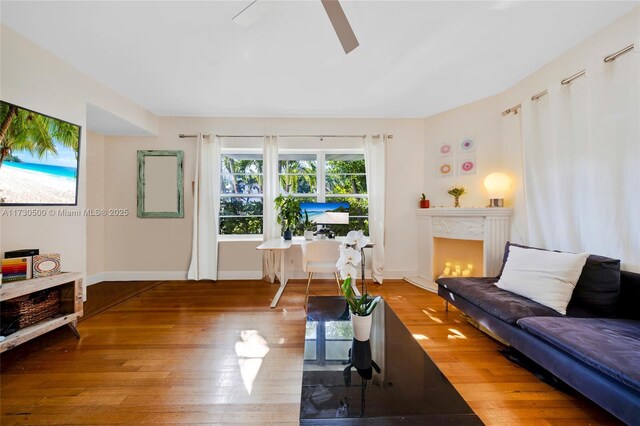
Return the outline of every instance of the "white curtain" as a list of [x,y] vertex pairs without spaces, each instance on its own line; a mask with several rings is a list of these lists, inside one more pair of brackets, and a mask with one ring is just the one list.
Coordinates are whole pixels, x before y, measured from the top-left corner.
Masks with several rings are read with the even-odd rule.
[[191,261],[188,274],[188,279],[197,280],[207,279],[212,280],[217,280],[218,245],[217,240],[219,228],[220,190],[220,140],[212,136],[206,137],[200,133],[197,143],[193,219],[193,235]]
[[522,102],[525,193],[528,216],[529,244],[546,248],[599,254],[622,259],[622,269],[640,271],[640,200],[638,193],[640,185],[640,55],[636,44],[636,50],[605,65],[600,58],[587,67],[585,76],[567,85],[556,84],[548,89],[548,94],[536,101]]
[[385,258],[384,238],[385,210],[385,177],[386,173],[385,160],[386,135],[376,138],[366,135],[364,144],[365,152],[365,163],[367,186],[369,205],[369,231],[371,240],[375,245],[371,250],[372,254],[371,259],[371,266],[372,276],[375,281],[381,284],[383,283],[383,274]]
[[[274,201],[279,192],[278,167],[278,145],[276,136],[265,136],[263,148],[263,174],[264,178],[263,187],[263,224],[264,228],[263,233],[263,237],[264,241],[280,236],[280,230],[276,220],[275,202]],[[283,254],[278,250],[266,250],[263,254],[263,276],[273,283],[276,277],[280,278],[280,256]]]

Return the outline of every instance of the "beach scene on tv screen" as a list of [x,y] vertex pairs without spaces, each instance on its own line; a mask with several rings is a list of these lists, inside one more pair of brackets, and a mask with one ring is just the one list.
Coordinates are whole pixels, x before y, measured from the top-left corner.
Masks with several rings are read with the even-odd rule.
[[335,223],[335,220],[331,217],[331,213],[347,213],[349,208],[349,203],[345,202],[330,202],[322,203],[304,202],[299,205],[304,219],[305,215],[305,211],[308,216],[310,222],[316,224],[320,224]]
[[76,203],[79,147],[79,126],[16,106],[2,101],[0,105],[0,204],[6,205],[17,204],[49,204],[72,205]]

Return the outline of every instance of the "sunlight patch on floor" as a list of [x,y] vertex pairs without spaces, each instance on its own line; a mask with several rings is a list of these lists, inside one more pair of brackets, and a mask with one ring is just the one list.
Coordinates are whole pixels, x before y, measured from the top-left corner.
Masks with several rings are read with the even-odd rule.
[[413,334],[413,337],[417,340],[428,340],[430,339],[426,336],[422,334]]
[[240,335],[241,341],[236,342],[235,347],[235,351],[238,358],[238,362],[242,379],[246,390],[250,396],[251,394],[253,383],[261,367],[264,358],[270,350],[267,341],[259,334],[257,330],[241,330]]
[[457,330],[452,328],[447,329],[452,333],[447,336],[449,340],[460,339],[467,339],[467,338],[464,334]]
[[440,319],[434,316],[430,313],[425,310],[422,310],[422,312],[426,315],[433,321],[439,324],[442,324],[443,321]]

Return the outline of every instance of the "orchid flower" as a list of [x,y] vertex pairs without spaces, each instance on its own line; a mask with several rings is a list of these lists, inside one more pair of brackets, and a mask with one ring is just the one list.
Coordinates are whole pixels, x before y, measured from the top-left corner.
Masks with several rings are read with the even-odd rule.
[[357,269],[354,265],[350,264],[346,264],[343,268],[340,269],[340,275],[343,280],[345,280],[348,278],[355,278],[357,275]]
[[336,264],[341,277],[344,281],[341,287],[351,311],[353,315],[364,316],[370,315],[375,307],[381,299],[380,295],[370,300],[370,294],[364,294],[357,299],[351,286],[353,281],[357,276],[357,267],[362,260],[361,250],[366,246],[368,242],[367,238],[362,231],[350,231],[347,235],[344,242],[340,247],[340,256]]
[[357,251],[365,247],[368,241],[366,235],[365,237],[363,231],[359,230],[358,231],[352,230],[347,235],[343,244],[355,248]]
[[340,257],[336,266],[340,269],[343,265],[350,264],[356,266],[360,264],[362,257],[361,253],[355,249],[350,247],[345,248],[340,250]]

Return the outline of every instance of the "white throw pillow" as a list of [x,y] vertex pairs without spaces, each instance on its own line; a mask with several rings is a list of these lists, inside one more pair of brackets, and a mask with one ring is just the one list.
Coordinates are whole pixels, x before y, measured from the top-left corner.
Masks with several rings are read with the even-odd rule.
[[555,310],[564,315],[573,292],[589,254],[585,253],[578,254],[553,252],[533,249],[528,249],[511,246],[509,250],[509,254],[502,274],[496,286],[507,291],[523,296]]

